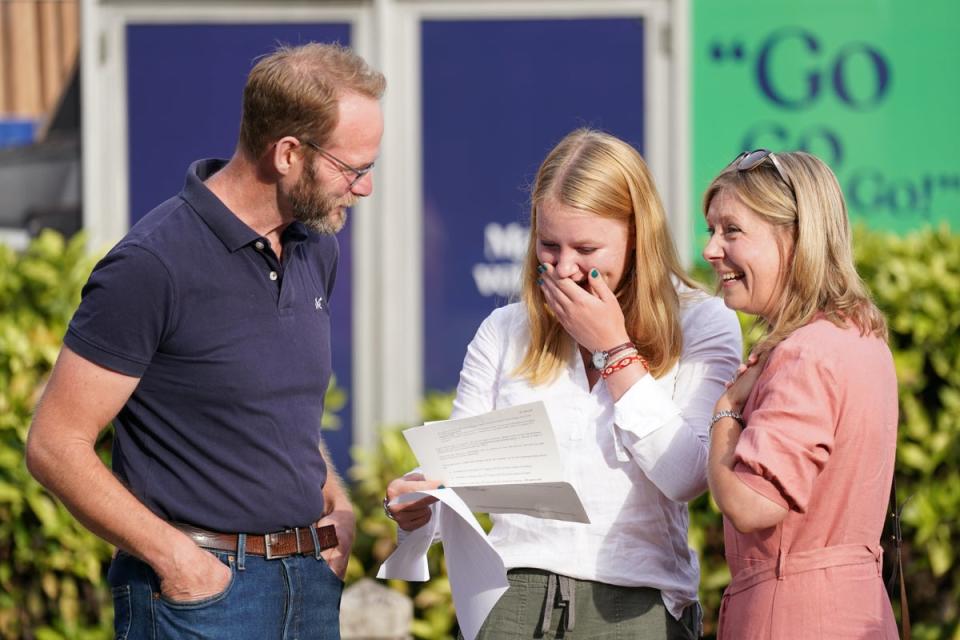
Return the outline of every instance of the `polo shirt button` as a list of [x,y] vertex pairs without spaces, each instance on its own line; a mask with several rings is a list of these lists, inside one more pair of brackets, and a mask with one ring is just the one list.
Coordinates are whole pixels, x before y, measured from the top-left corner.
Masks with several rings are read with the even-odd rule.
[[278,279],[278,275],[276,271],[270,271],[269,276],[270,280],[275,281]]
[[255,248],[260,251],[262,251],[263,250],[265,246],[263,242],[259,240],[255,242]]

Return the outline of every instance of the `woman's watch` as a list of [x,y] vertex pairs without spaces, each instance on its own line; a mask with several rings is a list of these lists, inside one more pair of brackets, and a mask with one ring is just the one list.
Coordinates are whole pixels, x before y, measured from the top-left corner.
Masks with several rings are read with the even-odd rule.
[[594,369],[602,371],[607,365],[610,357],[627,349],[635,349],[636,347],[632,341],[627,342],[619,345],[607,350],[600,350],[592,352],[591,359],[591,364]]

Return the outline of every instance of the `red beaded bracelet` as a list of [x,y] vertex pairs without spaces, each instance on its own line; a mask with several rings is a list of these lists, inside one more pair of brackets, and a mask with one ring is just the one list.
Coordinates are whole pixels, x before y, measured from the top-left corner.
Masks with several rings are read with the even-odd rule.
[[640,362],[645,368],[649,369],[646,359],[638,354],[636,355],[631,355],[618,360],[605,368],[601,372],[601,376],[604,380],[614,373],[634,363]]

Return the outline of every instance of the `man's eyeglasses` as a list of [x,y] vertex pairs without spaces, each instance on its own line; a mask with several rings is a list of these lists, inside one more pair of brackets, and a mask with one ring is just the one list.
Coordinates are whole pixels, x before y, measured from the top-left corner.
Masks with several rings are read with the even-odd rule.
[[742,172],[752,170],[759,166],[766,160],[770,160],[782,181],[786,184],[795,195],[795,190],[792,182],[788,177],[775,154],[771,151],[766,149],[759,149],[752,151],[744,151],[737,156],[731,164],[735,166],[737,170]]
[[365,175],[372,171],[374,167],[374,162],[361,169],[356,168],[341,160],[318,145],[310,141],[302,141],[307,145],[314,149],[319,153],[327,158],[337,165],[340,169],[348,174],[354,175],[349,182],[349,188],[353,188]]

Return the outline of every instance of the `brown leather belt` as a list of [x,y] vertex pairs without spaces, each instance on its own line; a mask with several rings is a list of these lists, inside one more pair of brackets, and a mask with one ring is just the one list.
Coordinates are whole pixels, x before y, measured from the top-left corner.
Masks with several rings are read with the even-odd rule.
[[[245,553],[255,555],[263,556],[267,559],[276,559],[296,555],[312,555],[319,556],[319,552],[339,545],[334,525],[326,525],[321,527],[316,527],[317,540],[319,541],[319,549],[315,546],[313,537],[309,528],[296,528],[264,535],[258,534],[246,534]],[[200,547],[222,551],[238,552],[239,535],[214,532],[179,523],[171,523],[179,530],[187,535]]]

